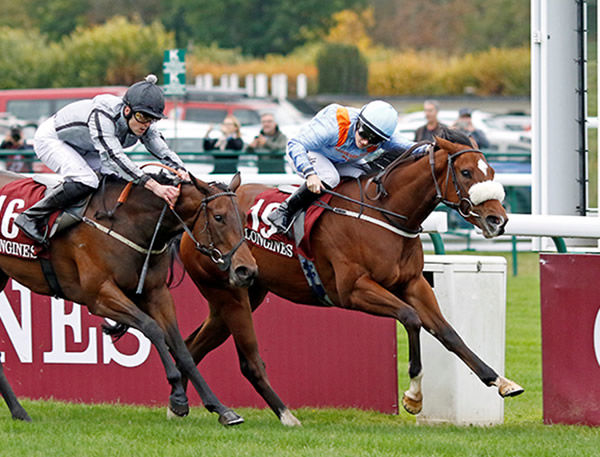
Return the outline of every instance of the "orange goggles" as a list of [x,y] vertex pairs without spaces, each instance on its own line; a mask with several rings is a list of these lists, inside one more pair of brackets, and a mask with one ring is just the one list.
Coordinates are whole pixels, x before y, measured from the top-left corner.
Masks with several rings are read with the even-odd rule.
[[138,111],[139,112],[134,112],[133,116],[136,121],[142,124],[149,124],[157,122],[159,119]]

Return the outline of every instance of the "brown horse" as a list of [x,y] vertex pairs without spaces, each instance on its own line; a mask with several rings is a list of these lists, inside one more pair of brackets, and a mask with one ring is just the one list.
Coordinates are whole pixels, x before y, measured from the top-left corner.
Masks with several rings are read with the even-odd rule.
[[[418,233],[421,224],[440,202],[457,209],[466,220],[480,228],[487,238],[502,234],[508,218],[501,203],[504,192],[501,185],[493,180],[494,173],[481,152],[473,148],[468,138],[455,132],[449,132],[452,142],[439,138],[426,155],[419,158],[397,159],[376,177],[363,177],[358,185],[353,181],[341,182],[329,204],[333,207],[359,211],[393,228],[403,229],[405,236],[358,219],[342,216],[333,211],[324,212],[312,230],[310,241],[315,257],[315,266],[327,294],[335,306],[398,319],[408,332],[410,389],[403,395],[403,406],[414,415],[422,409],[421,377],[420,328],[424,328],[465,362],[487,386],[495,385],[502,397],[516,395],[524,391],[521,387],[499,375],[472,352],[442,315],[432,288],[423,276],[424,258],[420,239],[411,235]],[[225,279],[212,265],[194,251],[191,241],[184,235],[180,247],[180,255],[187,271],[209,303],[210,313],[202,325],[187,338],[186,343],[196,363],[233,334],[243,373],[286,426],[300,424],[271,388],[261,359],[258,353],[251,312],[260,305],[268,291],[296,303],[323,306],[305,280],[298,258],[289,259],[255,246],[250,247],[259,267],[259,276],[248,290],[237,288],[226,288]],[[268,188],[257,184],[247,184],[238,189],[240,209],[247,212],[254,203],[255,197]],[[407,216],[405,220],[394,218],[389,212]],[[361,202],[363,195],[370,196],[373,202]]]
[[[105,207],[114,205],[126,184],[120,180],[107,181],[103,191],[94,195],[85,213],[84,223],[78,224],[52,238],[48,251],[60,291],[64,298],[86,306],[92,314],[117,321],[117,325],[105,329],[109,334],[121,335],[130,327],[138,329],[153,343],[159,354],[173,391],[168,402],[170,411],[177,415],[186,415],[189,409],[181,374],[190,379],[208,410],[219,414],[219,421],[226,426],[241,423],[243,419],[217,399],[198,371],[185,345],[177,324],[173,300],[166,284],[170,261],[167,244],[185,230],[199,252],[206,255],[236,287],[247,287],[257,272],[256,264],[243,238],[243,233],[234,193],[240,182],[238,174],[228,186],[204,183],[192,177],[191,182],[181,183],[179,200],[171,211],[167,211],[163,201],[141,186],[133,186],[125,202],[108,213]],[[10,276],[40,295],[56,294],[57,287],[50,287],[38,259],[32,260],[0,255],[0,289],[4,288]],[[14,418],[29,421],[29,416],[19,403],[5,376],[0,363],[0,390]],[[0,186],[22,177],[4,171],[0,176]],[[145,280],[141,283],[140,278],[152,239],[154,243],[148,258]],[[164,183],[172,182],[166,178],[154,175]]]

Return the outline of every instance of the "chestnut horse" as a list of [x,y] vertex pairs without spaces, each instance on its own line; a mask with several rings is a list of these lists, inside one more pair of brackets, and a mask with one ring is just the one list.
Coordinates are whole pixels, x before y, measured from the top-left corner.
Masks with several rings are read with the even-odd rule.
[[[487,238],[503,234],[507,216],[501,202],[505,192],[499,183],[493,181],[494,171],[481,152],[473,147],[466,136],[451,130],[448,134],[452,142],[439,138],[426,155],[420,157],[398,158],[376,177],[363,176],[359,185],[353,180],[341,182],[329,204],[333,207],[359,211],[393,228],[402,226],[405,236],[359,219],[342,216],[333,211],[324,211],[312,231],[310,241],[315,258],[315,265],[326,293],[335,306],[396,319],[404,325],[408,334],[410,387],[403,395],[403,406],[409,413],[416,414],[422,409],[420,333],[422,327],[433,335],[450,351],[454,352],[488,386],[496,386],[502,397],[518,395],[524,390],[515,383],[500,376],[469,349],[441,313],[432,288],[423,276],[424,258],[420,237],[410,235],[418,233],[422,223],[440,201],[458,210],[465,219],[481,229]],[[299,424],[271,387],[258,351],[251,313],[260,305],[268,291],[296,303],[323,306],[307,283],[298,260],[286,258],[255,246],[251,249],[259,267],[259,276],[249,289],[227,287],[224,277],[204,258],[195,252],[191,240],[184,235],[180,247],[180,256],[187,271],[209,304],[209,317],[185,340],[196,363],[232,335],[239,355],[242,372],[285,425]],[[262,185],[248,184],[238,188],[240,209],[246,213],[254,203],[256,196],[268,188]],[[390,212],[406,216],[406,220],[390,217]],[[364,194],[373,202],[361,203]]]
[[[84,221],[52,237],[48,252],[61,294],[64,298],[86,306],[92,314],[117,321],[116,325],[105,327],[106,332],[115,336],[124,334],[129,326],[140,330],[156,347],[172,388],[168,409],[179,417],[189,412],[188,400],[182,381],[182,373],[190,379],[208,410],[219,414],[219,423],[233,425],[243,422],[242,418],[218,400],[199,373],[185,345],[177,324],[173,299],[166,285],[170,261],[167,245],[185,230],[201,254],[206,254],[235,287],[247,287],[257,272],[256,264],[243,238],[235,193],[240,181],[238,174],[229,186],[205,183],[192,177],[190,182],[181,183],[180,195],[174,208],[166,212],[166,203],[141,186],[133,186],[125,202],[107,212],[106,208],[116,202],[126,184],[123,180],[107,180],[102,191],[97,191],[85,212]],[[57,294],[57,288],[50,287],[38,259],[23,259],[0,254],[0,291],[11,277],[36,293],[47,295]],[[0,363],[0,390],[14,418],[29,421],[30,417],[19,403],[5,376]],[[23,177],[12,173],[1,172],[0,186]],[[153,175],[164,183],[173,181],[162,175]],[[142,284],[139,276],[146,276]]]

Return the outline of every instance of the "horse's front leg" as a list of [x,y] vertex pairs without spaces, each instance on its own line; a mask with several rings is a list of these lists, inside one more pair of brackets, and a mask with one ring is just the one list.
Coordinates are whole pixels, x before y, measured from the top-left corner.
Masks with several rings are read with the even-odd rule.
[[[422,367],[420,349],[420,335],[421,321],[415,310],[402,300],[377,283],[365,274],[353,282],[339,283],[338,288],[343,307],[362,311],[370,314],[395,318],[405,327],[408,336],[409,350],[409,366],[410,386],[403,396],[402,403],[406,411],[412,414],[418,414],[422,408],[422,394],[421,389]],[[340,278],[345,275],[336,275]]]
[[282,424],[288,426],[297,426],[301,424],[272,388],[268,379],[264,363],[260,356],[252,318],[252,310],[258,306],[264,297],[265,293],[260,294],[252,301],[257,306],[251,307],[247,289],[221,290],[202,288],[202,293],[209,302],[210,314],[206,321],[186,339],[186,343],[196,364],[200,362],[206,354],[224,342],[231,333],[233,337],[240,362],[240,368],[243,374],[278,417]]
[[470,350],[452,326],[446,321],[441,312],[432,288],[422,275],[420,278],[408,284],[403,294],[404,298],[415,308],[422,322],[424,328],[436,338],[450,351],[456,354],[487,386],[495,385],[502,397],[519,395],[524,391],[522,387],[512,381],[500,376],[474,353]]
[[[243,418],[220,402],[201,375],[182,337],[177,324],[173,300],[171,295],[166,287],[159,287],[147,293],[148,300],[146,304],[149,313],[165,332],[166,342],[178,366],[197,391],[208,411],[219,413],[219,422],[228,426],[240,424],[244,422]],[[174,391],[178,387],[184,388],[181,382],[179,386],[174,387]],[[179,415],[177,411],[171,408],[172,412]]]

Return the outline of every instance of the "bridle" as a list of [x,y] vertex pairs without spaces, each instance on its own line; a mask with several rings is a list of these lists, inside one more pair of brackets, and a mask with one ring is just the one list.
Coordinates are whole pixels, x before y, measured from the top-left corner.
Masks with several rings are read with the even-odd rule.
[[[452,154],[448,154],[447,159],[448,164],[445,182],[444,191],[443,193],[440,187],[435,174],[435,147],[434,143],[428,142],[420,142],[415,144],[407,151],[392,162],[383,170],[367,182],[367,187],[372,183],[376,185],[376,193],[374,197],[366,196],[371,200],[375,200],[388,195],[384,185],[384,181],[393,169],[410,158],[413,151],[424,144],[428,144],[427,152],[429,156],[429,162],[436,191],[436,203],[442,202],[449,207],[458,211],[461,216],[466,217],[481,217],[471,209],[475,206],[458,181],[454,165],[455,159],[465,153],[470,152],[474,152],[483,153],[480,150],[471,148],[459,151]],[[451,175],[453,185],[459,200],[458,203],[450,201],[445,195],[447,193],[450,177]]]
[[197,240],[189,226],[183,220],[175,210],[171,207],[171,211],[182,225],[184,230],[193,242],[196,250],[209,257],[213,263],[215,263],[221,271],[225,271],[229,269],[231,265],[231,260],[233,256],[245,240],[243,229],[237,208],[235,204],[237,217],[239,224],[241,236],[239,241],[236,244],[228,253],[224,254],[215,246],[212,233],[210,228],[208,210],[208,203],[218,198],[227,196],[232,198],[237,196],[236,193],[229,190],[210,195],[202,200],[200,207],[194,218],[191,227],[193,228],[201,214],[204,212],[206,217],[206,221],[200,233],[207,232],[208,241],[207,245],[203,244]]
[[[480,150],[471,148],[462,150],[448,155],[447,160],[448,164],[445,182],[445,193],[442,192],[435,176],[435,156],[434,149],[432,146],[429,150],[429,159],[432,175],[436,190],[436,201],[444,203],[447,206],[458,211],[461,216],[465,218],[470,217],[481,217],[471,209],[475,206],[462,187],[458,181],[454,167],[454,162],[456,158],[467,152],[475,152],[482,153]],[[451,175],[454,188],[459,200],[458,203],[450,201],[444,195],[448,189],[448,183]]]

